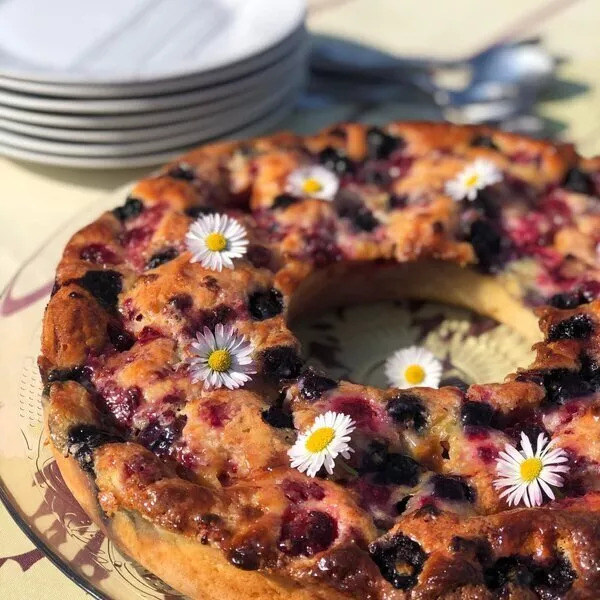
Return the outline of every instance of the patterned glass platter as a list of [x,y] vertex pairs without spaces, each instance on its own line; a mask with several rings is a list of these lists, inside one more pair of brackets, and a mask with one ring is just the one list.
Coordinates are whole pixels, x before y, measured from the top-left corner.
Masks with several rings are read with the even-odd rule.
[[[123,202],[127,190],[122,188],[81,213],[49,236],[48,241],[25,263],[0,296],[0,370],[4,392],[0,401],[0,497],[13,517],[34,543],[67,575],[94,597],[109,600],[173,600],[181,596],[121,553],[91,522],[70,494],[44,441],[40,396],[42,391],[36,364],[43,311],[52,285],[52,275],[63,248],[70,235],[105,210]],[[443,361],[445,381],[457,378],[468,383],[498,381],[507,373],[528,363],[532,357],[528,343],[508,327],[458,308],[415,301],[402,301],[342,308],[300,321],[293,327],[302,342],[305,355],[312,363],[334,375],[369,385],[386,386],[383,366],[387,356],[397,349],[415,344],[424,345]]]

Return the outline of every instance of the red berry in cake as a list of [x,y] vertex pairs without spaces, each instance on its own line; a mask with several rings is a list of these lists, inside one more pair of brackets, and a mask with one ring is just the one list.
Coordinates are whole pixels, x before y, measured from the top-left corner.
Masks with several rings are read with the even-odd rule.
[[337,523],[329,514],[315,510],[303,511],[290,508],[284,515],[279,542],[279,549],[286,554],[293,556],[312,556],[329,548],[338,535]]
[[140,405],[142,398],[142,392],[140,388],[136,386],[125,388],[121,388],[115,382],[110,382],[101,388],[101,396],[100,401],[113,416],[117,424],[126,427],[130,426],[134,412]]
[[325,496],[325,492],[321,486],[317,483],[312,481],[308,482],[304,482],[289,480],[285,480],[282,485],[282,487],[285,497],[295,505],[312,500],[322,500]]
[[331,404],[331,409],[336,412],[350,416],[355,422],[358,428],[366,430],[375,431],[379,429],[380,423],[378,407],[370,403],[368,399],[360,396],[337,396],[332,399]]
[[98,264],[116,264],[120,262],[115,253],[103,244],[94,243],[86,246],[80,251],[80,258],[91,263]]
[[164,337],[163,333],[159,330],[153,327],[145,326],[142,330],[138,336],[137,341],[140,345],[144,345],[155,340],[159,338]]
[[303,252],[310,261],[318,268],[324,267],[328,265],[341,260],[342,256],[341,251],[335,240],[334,233],[328,229],[322,229],[304,235],[304,248]]

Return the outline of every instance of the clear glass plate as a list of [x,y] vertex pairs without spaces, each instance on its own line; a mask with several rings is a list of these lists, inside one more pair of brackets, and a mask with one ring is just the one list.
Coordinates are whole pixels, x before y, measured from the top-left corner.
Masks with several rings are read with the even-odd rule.
[[[72,234],[106,209],[123,203],[127,189],[121,189],[88,208],[51,235],[38,251],[24,264],[0,297],[0,372],[4,392],[0,400],[0,498],[25,533],[64,573],[94,597],[110,600],[173,600],[181,596],[144,569],[123,555],[92,523],[70,494],[44,441],[40,400],[41,386],[36,364],[43,311],[52,285],[52,275],[65,243]],[[386,357],[395,350],[413,344],[424,344],[444,362],[444,378],[458,377],[469,383],[499,381],[508,373],[531,360],[529,344],[509,328],[461,309],[437,304],[408,301],[342,308],[302,321],[294,328],[310,361],[336,376],[383,388],[386,384],[383,366]]]

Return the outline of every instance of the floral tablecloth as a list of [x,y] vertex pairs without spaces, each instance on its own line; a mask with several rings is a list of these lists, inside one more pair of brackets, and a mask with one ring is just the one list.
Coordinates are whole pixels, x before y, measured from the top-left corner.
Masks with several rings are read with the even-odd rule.
[[[539,107],[539,113],[558,137],[575,142],[583,154],[600,153],[600,54],[597,41],[600,24],[600,7],[597,0],[452,0],[405,0],[311,0],[308,21],[310,30],[343,36],[402,54],[464,56],[504,37],[541,35],[550,51],[567,59],[560,67],[560,82],[548,91]],[[91,172],[37,166],[0,159],[2,194],[0,201],[0,289],[5,287],[18,267],[63,223],[83,209],[89,209],[100,195],[142,175],[146,170]],[[56,569],[19,529],[4,509],[0,506],[0,598],[4,600],[45,599],[78,600],[88,595]],[[395,102],[391,97],[390,102],[373,109],[347,104],[309,112],[297,112],[283,125],[301,132],[310,131],[334,121],[349,118],[377,122],[393,119],[427,117],[426,108]],[[0,363],[11,350],[10,340],[2,339],[0,343]]]

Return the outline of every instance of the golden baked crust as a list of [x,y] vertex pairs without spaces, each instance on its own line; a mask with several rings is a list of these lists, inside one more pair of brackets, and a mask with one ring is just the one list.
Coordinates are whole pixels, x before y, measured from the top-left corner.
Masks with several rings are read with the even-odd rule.
[[[595,598],[600,584],[599,503],[600,429],[598,324],[600,311],[597,245],[600,240],[600,159],[582,160],[569,145],[557,145],[481,128],[422,123],[393,123],[382,129],[344,123],[305,139],[287,133],[248,142],[216,144],[195,150],[134,187],[125,205],[105,214],[72,237],[57,268],[56,284],[45,314],[39,365],[46,388],[44,402],[49,439],[65,481],[90,516],[123,550],[191,598],[361,598],[374,599]],[[305,366],[289,322],[297,313],[350,302],[409,296],[459,303],[513,325],[537,342],[535,363],[497,384],[457,387],[380,390],[332,379]],[[570,455],[572,465],[559,499],[536,509],[509,509],[492,485],[498,452],[522,432],[548,432]],[[258,373],[244,389],[208,391],[189,377],[189,345],[198,330],[231,323],[252,342]],[[290,468],[287,452],[300,431],[328,409],[350,415],[356,422],[351,463],[357,475],[336,469],[332,476],[312,479]],[[183,239],[194,218],[209,212],[229,213],[247,228],[250,246],[233,271],[213,272],[191,261]],[[486,158],[504,173],[502,181],[480,192],[474,202],[457,202],[446,194],[445,183],[476,158]],[[341,187],[331,202],[290,195],[285,183],[293,169],[319,162],[336,173]]]

